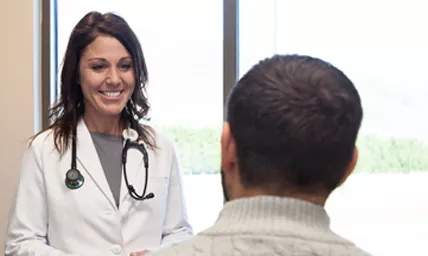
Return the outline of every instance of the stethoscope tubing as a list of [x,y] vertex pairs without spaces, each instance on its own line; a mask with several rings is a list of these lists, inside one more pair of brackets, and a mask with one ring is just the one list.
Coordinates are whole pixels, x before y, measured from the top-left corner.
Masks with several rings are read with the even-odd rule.
[[[143,143],[138,138],[138,133],[134,130],[130,128],[124,129],[123,135],[125,142],[124,148],[122,150],[122,165],[123,173],[127,189],[130,196],[136,200],[144,200],[153,198],[155,194],[151,193],[146,194],[148,185],[149,165],[149,159],[147,151]],[[141,195],[138,194],[133,186],[134,185],[129,184],[126,167],[127,161],[127,154],[128,150],[133,148],[136,149],[142,154],[144,162],[145,174],[145,179],[143,191]],[[72,147],[71,168],[67,171],[66,176],[65,182],[67,187],[71,189],[76,189],[82,186],[84,182],[84,178],[80,171],[77,168],[76,160],[77,158],[77,151],[76,147],[77,135],[76,128],[74,128],[72,135]]]

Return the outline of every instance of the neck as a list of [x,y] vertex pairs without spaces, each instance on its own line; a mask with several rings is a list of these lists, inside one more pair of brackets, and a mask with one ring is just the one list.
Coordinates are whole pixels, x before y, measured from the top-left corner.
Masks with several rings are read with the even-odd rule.
[[83,118],[87,127],[90,132],[97,132],[101,133],[117,135],[121,135],[123,126],[121,123],[120,115],[116,116],[101,116],[94,114],[89,113],[91,112],[85,112]]
[[262,196],[270,196],[285,197],[298,199],[313,203],[314,204],[319,205],[324,207],[328,196],[322,194],[318,195],[310,194],[295,192],[284,191],[280,193],[274,192],[261,188],[245,188],[241,187],[235,191],[234,195],[231,195],[231,199],[247,198],[251,197]]

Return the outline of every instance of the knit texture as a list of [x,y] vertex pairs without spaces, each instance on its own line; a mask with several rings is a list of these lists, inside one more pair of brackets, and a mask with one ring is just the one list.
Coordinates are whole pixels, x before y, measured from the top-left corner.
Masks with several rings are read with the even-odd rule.
[[214,256],[267,255],[300,256],[318,255],[327,256],[366,256],[370,255],[356,247],[353,243],[339,236],[331,230],[329,218],[324,208],[306,201],[296,199],[270,196],[262,196],[233,200],[226,203],[215,224],[192,239],[180,244],[175,245],[152,254],[161,256],[176,255],[210,255]]

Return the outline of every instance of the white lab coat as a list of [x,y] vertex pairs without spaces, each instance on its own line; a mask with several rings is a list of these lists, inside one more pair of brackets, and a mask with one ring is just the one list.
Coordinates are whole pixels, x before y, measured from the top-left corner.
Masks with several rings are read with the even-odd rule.
[[[189,238],[192,234],[192,229],[188,223],[177,159],[173,146],[167,139],[157,132],[155,137],[158,148],[154,150],[147,148],[149,156],[149,175],[147,193],[151,192],[155,194],[154,198],[138,202],[129,195],[123,177],[121,191],[119,209],[117,208],[89,132],[84,122],[80,121],[77,128],[77,167],[85,179],[83,186],[73,191],[65,186],[65,176],[71,165],[71,149],[62,156],[55,150],[51,131],[46,131],[35,139],[24,154],[16,196],[13,202],[5,243],[5,255],[22,256],[48,256],[83,255],[88,256],[125,255],[146,249],[153,250]],[[134,186],[139,195],[144,187],[145,171],[142,155],[134,148],[128,151],[127,171],[129,183]]]

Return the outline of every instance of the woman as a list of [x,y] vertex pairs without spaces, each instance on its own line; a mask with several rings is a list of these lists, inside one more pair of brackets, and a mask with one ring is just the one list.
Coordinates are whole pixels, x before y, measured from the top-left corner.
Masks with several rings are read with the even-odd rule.
[[[192,231],[187,219],[176,155],[172,145],[166,138],[149,126],[139,124],[140,120],[146,117],[149,107],[144,91],[148,75],[143,53],[136,35],[122,18],[111,13],[103,14],[91,12],[81,19],[72,32],[65,56],[61,76],[61,97],[50,112],[54,122],[48,129],[34,136],[24,156],[16,198],[13,202],[5,246],[5,255],[116,255],[143,254],[148,251],[179,242],[191,236]],[[127,155],[122,159],[123,144]]]

